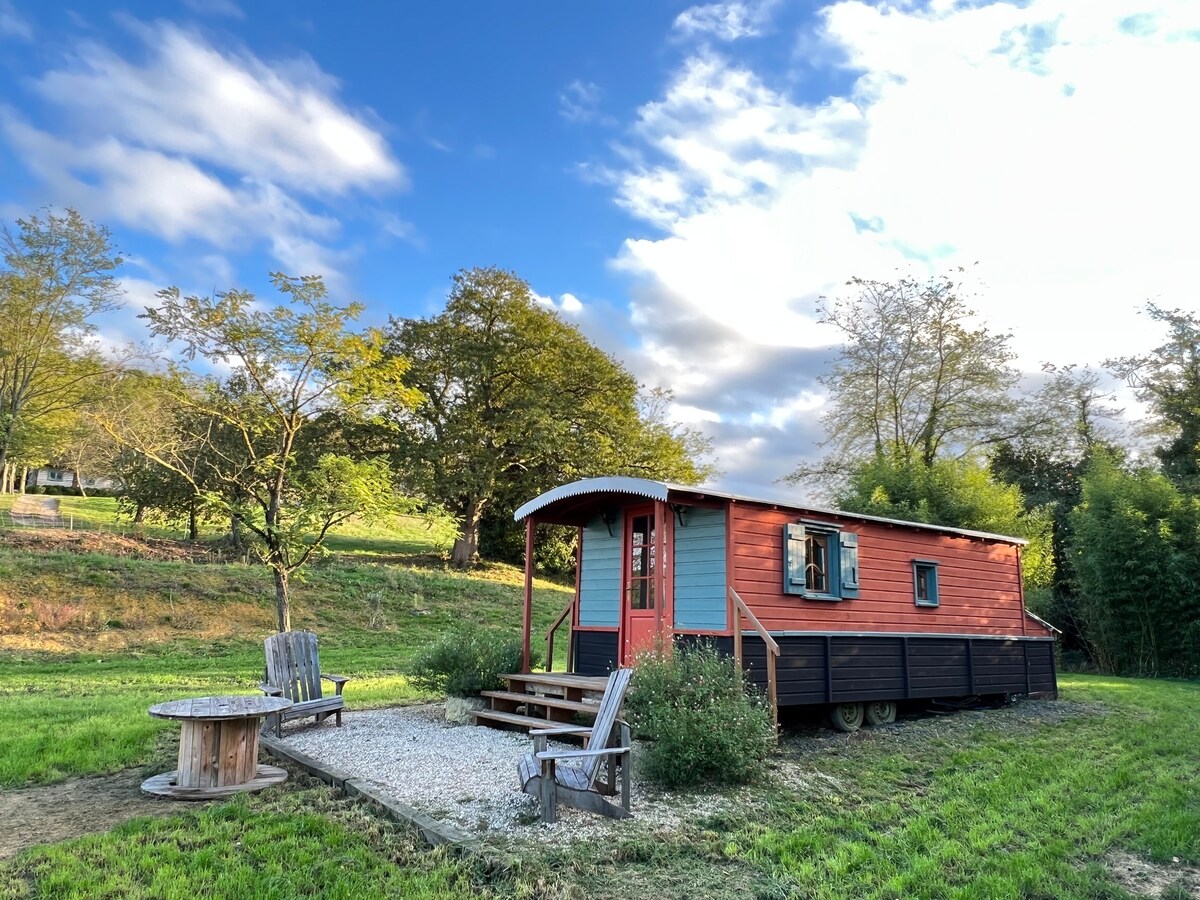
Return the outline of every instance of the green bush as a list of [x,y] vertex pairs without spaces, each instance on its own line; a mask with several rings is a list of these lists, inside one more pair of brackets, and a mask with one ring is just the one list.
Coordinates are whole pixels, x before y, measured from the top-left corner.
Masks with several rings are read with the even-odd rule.
[[624,709],[636,734],[649,742],[636,763],[640,772],[664,787],[699,787],[714,784],[746,783],[761,773],[776,739],[767,700],[745,681],[733,660],[709,645],[693,647],[676,647],[671,655],[650,654],[639,658]]
[[475,696],[484,690],[497,690],[505,686],[498,675],[520,671],[521,661],[521,642],[519,637],[507,631],[491,628],[465,627],[448,633],[418,651],[410,665],[409,680],[420,689],[461,697]]

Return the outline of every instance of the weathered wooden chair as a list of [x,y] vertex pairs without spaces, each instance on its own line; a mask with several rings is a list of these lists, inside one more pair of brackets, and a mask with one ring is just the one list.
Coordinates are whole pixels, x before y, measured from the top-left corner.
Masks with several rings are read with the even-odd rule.
[[[594,724],[590,727],[562,726],[529,730],[534,742],[534,751],[524,756],[518,764],[518,774],[523,792],[539,798],[542,822],[555,822],[558,802],[580,809],[615,818],[630,817],[631,743],[629,725],[616,719],[632,674],[630,669],[618,669],[610,675]],[[584,750],[547,750],[548,737],[568,735],[584,737]],[[616,770],[619,765],[620,779],[620,806],[605,797],[616,794]],[[597,785],[601,761],[606,762],[606,780]]]
[[[332,714],[337,726],[341,727],[341,714],[344,707],[343,688],[349,677],[320,673],[317,636],[309,631],[290,631],[273,635],[264,641],[266,662],[263,682],[259,687],[267,696],[282,696],[293,701],[292,707],[272,717],[277,736],[281,736],[282,721],[315,716],[319,723]],[[322,679],[335,684],[336,694],[328,697],[322,691]]]

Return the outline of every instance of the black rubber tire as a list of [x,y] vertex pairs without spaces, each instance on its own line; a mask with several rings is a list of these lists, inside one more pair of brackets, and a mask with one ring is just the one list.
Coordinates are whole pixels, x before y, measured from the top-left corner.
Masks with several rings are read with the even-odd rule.
[[896,703],[892,701],[873,701],[865,704],[864,713],[865,723],[870,726],[879,726],[893,723],[896,718]]
[[862,726],[864,719],[864,713],[863,704],[855,702],[853,703],[844,703],[835,705],[831,711],[830,717],[832,725],[836,730],[847,733],[856,732]]

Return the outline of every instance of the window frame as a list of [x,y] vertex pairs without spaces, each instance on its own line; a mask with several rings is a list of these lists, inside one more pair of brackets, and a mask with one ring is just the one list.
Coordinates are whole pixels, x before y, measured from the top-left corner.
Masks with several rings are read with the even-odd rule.
[[[915,606],[926,608],[937,608],[941,605],[938,584],[938,561],[925,559],[912,559],[913,581],[913,596]],[[926,572],[927,598],[922,600],[919,595],[919,574],[922,570]]]
[[[783,584],[784,593],[805,599],[826,602],[837,602],[858,597],[859,583],[858,535],[832,523],[802,520],[784,525]],[[826,591],[814,591],[807,588],[807,545],[809,538],[816,535],[825,536],[826,573]]]

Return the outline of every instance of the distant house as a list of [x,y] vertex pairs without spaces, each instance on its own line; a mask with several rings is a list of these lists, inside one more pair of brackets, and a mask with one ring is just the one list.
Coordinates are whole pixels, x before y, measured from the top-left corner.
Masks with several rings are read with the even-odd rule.
[[54,467],[42,467],[29,471],[26,481],[26,488],[37,487],[55,487],[91,490],[116,490],[121,486],[117,479],[106,476],[88,476],[80,480],[76,472],[66,468]]

